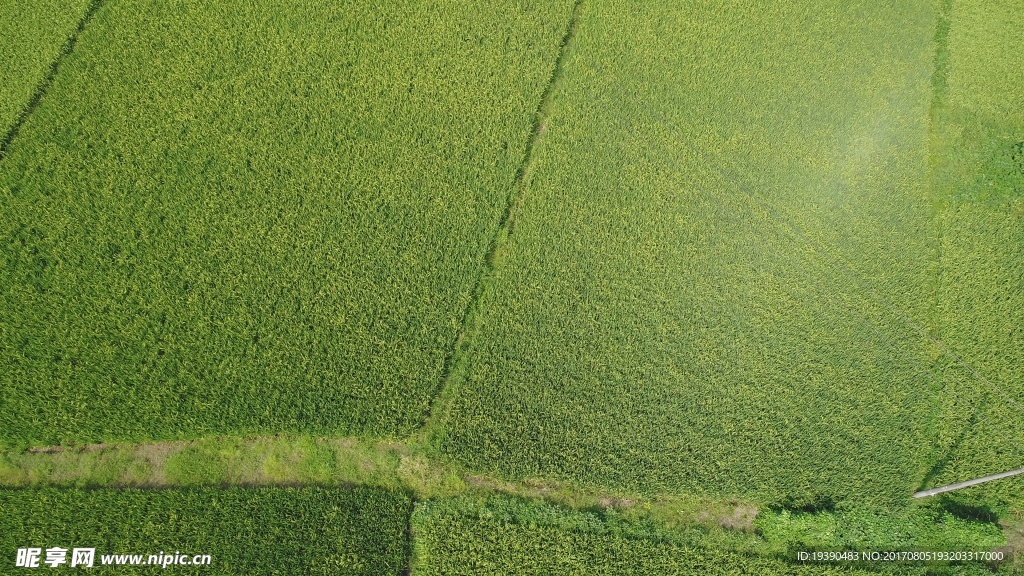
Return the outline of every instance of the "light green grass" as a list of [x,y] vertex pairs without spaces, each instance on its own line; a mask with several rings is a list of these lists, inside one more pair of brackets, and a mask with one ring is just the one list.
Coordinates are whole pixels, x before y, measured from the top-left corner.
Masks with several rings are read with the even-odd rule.
[[33,96],[89,6],[89,0],[42,0],[27,2],[23,0],[3,0],[0,4],[0,80],[0,138],[4,138],[22,115]]
[[408,546],[405,534],[411,502],[404,493],[372,488],[349,490],[312,488],[206,489],[139,491],[27,489],[23,490],[0,490],[0,544],[5,552],[3,574],[14,569],[14,552],[19,548],[96,547],[95,567],[90,571],[97,574],[151,574],[157,567],[100,566],[101,555],[124,554],[210,554],[212,564],[192,569],[171,565],[165,569],[183,573],[230,575],[280,574],[361,574],[377,576],[402,574],[407,564]]
[[361,485],[406,490],[421,499],[472,494],[501,493],[529,498],[540,498],[569,508],[626,508],[638,510],[668,525],[709,523],[714,526],[738,514],[743,517],[755,509],[743,502],[660,495],[653,499],[613,491],[583,490],[573,486],[546,481],[511,483],[454,468],[425,455],[421,448],[402,443],[355,438],[315,439],[303,436],[276,435],[268,437],[211,437],[197,440],[153,443],[90,445],[67,448],[12,450],[0,453],[0,486],[17,487],[38,486],[89,487],[165,487],[243,485]]
[[584,3],[576,35],[535,150],[534,170],[470,334],[472,345],[444,397],[445,417],[431,430],[438,453],[463,465],[512,479],[543,478],[642,493],[708,494],[787,506],[902,505],[917,488],[933,460],[939,381],[925,340],[913,326],[927,327],[935,249],[928,192],[928,127],[936,9],[927,3],[790,2],[720,6],[705,2],[651,3],[594,0]]
[[569,13],[568,2],[472,0],[376,4],[351,0],[337,3],[128,0],[107,3],[95,16],[64,63],[46,98],[24,126],[0,167],[0,431],[5,440],[39,444],[195,437],[217,433],[300,432],[321,435],[402,436],[424,419],[516,173]]
[[[1024,507],[1018,477],[926,502],[909,502],[912,491],[1024,465],[1019,410],[980,380],[979,373],[1024,405],[1024,272],[1024,78],[1020,61],[1024,12],[1013,1],[681,2],[583,1],[559,70],[551,75],[572,4],[489,0],[247,4],[185,0],[113,0],[98,12],[0,166],[0,445],[205,437],[191,442],[81,447],[48,454],[11,450],[0,455],[0,485],[188,486],[169,492],[0,491],[0,534],[97,534],[115,544],[151,525],[141,542],[168,546],[212,539],[234,563],[222,573],[335,571],[322,558],[371,574],[404,567],[399,535],[410,498],[467,497],[426,502],[416,514],[417,574],[725,573],[838,574],[846,569],[793,565],[797,549],[988,549],[1005,543],[994,521]],[[59,9],[33,8],[0,24],[0,50],[24,50],[43,26],[59,48]],[[428,430],[408,444],[370,438],[408,435],[424,419],[458,334],[454,369]],[[219,492],[211,485],[363,485],[367,499],[332,490]],[[264,565],[247,549],[250,531],[267,528],[284,539]],[[40,78],[53,58],[41,48],[0,73]],[[17,79],[4,87],[17,115],[37,84]],[[509,197],[514,205],[490,263],[483,262]],[[227,507],[220,521],[201,517],[211,497]],[[98,519],[81,521],[63,510],[78,500]],[[554,82],[532,136],[534,112],[550,80]],[[494,497],[494,493],[546,499],[547,505]],[[365,514],[383,509],[385,534]],[[47,505],[62,511],[49,519],[31,515]],[[196,520],[180,531],[167,514]],[[482,297],[470,302],[482,270]]]

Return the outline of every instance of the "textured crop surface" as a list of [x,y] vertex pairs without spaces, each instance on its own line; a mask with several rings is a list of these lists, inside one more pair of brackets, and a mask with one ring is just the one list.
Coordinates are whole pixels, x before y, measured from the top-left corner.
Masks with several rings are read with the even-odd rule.
[[424,418],[510,191],[571,10],[568,2],[479,0],[387,2],[120,0],[105,3],[79,37],[42,103],[23,126],[0,167],[0,431],[7,440],[32,443],[186,437],[218,432],[297,431],[320,434],[404,435]]
[[85,15],[89,0],[1,0],[0,5],[0,81],[0,139],[8,134],[28,106],[41,81],[46,77],[49,68],[60,53],[79,21]]
[[[636,575],[731,575],[735,574],[805,576],[865,575],[879,573],[909,575],[939,574],[980,575],[992,573],[987,566],[965,565],[944,572],[945,567],[930,567],[879,563],[873,566],[837,565],[791,562],[795,555],[784,550],[776,551],[745,549],[753,540],[732,536],[709,545],[709,535],[698,532],[663,532],[654,527],[613,517],[602,517],[588,512],[566,512],[547,505],[530,504],[502,499],[494,499],[478,507],[457,501],[431,501],[417,506],[412,522],[414,536],[413,575],[423,576],[446,575],[553,575],[625,574]],[[801,543],[801,550],[813,550],[811,546]]]
[[[950,483],[1024,466],[1024,436],[1020,424],[1024,411],[1024,185],[1024,67],[1020,66],[1024,45],[1024,12],[1018,2],[1002,0],[989,2],[957,1],[950,8],[946,71],[935,113],[933,161],[936,167],[936,190],[942,205],[938,225],[942,238],[938,298],[939,335],[990,385],[980,384],[977,377],[958,365],[947,371],[943,455],[933,471],[930,485]],[[982,486],[962,495],[977,502],[1023,504],[1024,480],[1017,478]]]
[[67,563],[59,566],[68,572],[73,548],[95,548],[94,574],[152,574],[156,566],[103,565],[103,556],[143,555],[142,562],[149,562],[148,555],[183,553],[191,560],[195,555],[210,554],[210,564],[193,568],[176,564],[165,568],[179,573],[230,575],[315,574],[384,576],[402,574],[408,563],[408,546],[405,535],[411,502],[405,494],[378,489],[312,489],[269,488],[263,489],[204,489],[144,491],[88,490],[0,490],[0,543],[4,556],[0,573],[22,573],[26,568],[14,568],[17,548],[43,548],[40,565],[45,571],[46,548],[68,549]]
[[536,145],[533,172],[481,306],[463,376],[445,396],[445,424],[434,432],[438,451],[468,466],[513,478],[548,478],[642,493],[706,493],[795,506],[905,502],[931,465],[939,383],[920,330],[928,318],[935,248],[927,186],[928,130],[936,9],[927,3],[825,2],[639,2],[597,0],[585,2],[546,123]]

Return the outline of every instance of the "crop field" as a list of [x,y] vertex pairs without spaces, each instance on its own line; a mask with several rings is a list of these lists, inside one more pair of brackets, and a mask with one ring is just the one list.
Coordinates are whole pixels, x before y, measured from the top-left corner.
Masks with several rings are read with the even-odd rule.
[[122,0],[102,5],[59,70],[51,89],[21,130],[0,167],[0,270],[0,428],[6,440],[41,444],[283,431],[390,436],[407,435],[425,416],[513,181],[569,12],[566,2],[399,2],[381,6],[364,2],[266,2]]
[[[209,564],[192,569],[179,565],[163,567],[185,573],[228,575],[293,574],[400,575],[407,564],[408,549],[405,534],[410,505],[407,494],[378,489],[271,488],[267,489],[202,489],[145,491],[85,490],[0,490],[0,543],[6,556],[19,548],[68,548],[67,570],[73,548],[95,548],[94,572],[100,574],[149,574],[158,568],[148,566],[102,565],[102,556],[145,555],[174,554],[211,556]],[[3,573],[8,573],[12,558],[4,560]]]
[[[947,375],[955,399],[948,402],[947,412],[957,425],[945,426],[947,453],[935,472],[936,485],[1018,466],[1024,459],[1024,436],[1019,425],[1024,409],[1024,286],[1024,75],[1019,56],[1024,50],[1024,38],[1018,32],[1024,24],[1024,13],[1016,2],[990,2],[956,2],[951,8],[943,98],[937,105],[938,128],[935,142],[936,188],[943,202],[938,224],[942,240],[938,300],[939,335],[991,384],[985,387],[966,387],[962,368]],[[1021,484],[1012,482],[981,487],[971,497],[982,502],[1022,502]]]
[[[913,575],[922,574],[992,574],[988,567],[968,564],[952,568],[936,565],[930,567],[903,565],[890,566],[863,564],[843,567],[787,561],[784,553],[741,533],[718,539],[700,531],[666,533],[653,526],[612,515],[601,516],[586,512],[567,512],[550,506],[507,499],[492,499],[486,502],[458,500],[431,502],[416,509],[412,522],[415,538],[412,575],[487,575],[608,574],[658,575],[671,574],[704,575],[744,574],[823,576],[889,574]],[[961,541],[983,542],[984,538],[975,527],[961,527]],[[821,540],[843,530],[819,526],[814,532]],[[776,526],[764,526],[770,539],[779,531],[779,519],[774,519]],[[839,549],[836,541],[829,541],[822,549]],[[813,543],[801,542],[800,549],[815,550]]]
[[[1024,571],[1024,560],[930,565],[799,561],[798,551],[971,551],[1024,556],[1024,474],[924,499],[920,491],[1024,467],[1024,150],[1024,7],[1019,0],[661,0],[267,0],[0,0],[0,444],[0,556],[28,547],[93,546],[107,554],[209,553],[209,574],[639,574],[968,575]],[[98,568],[98,573],[150,573],[152,568]]]
[[892,4],[787,2],[727,8],[704,2],[643,6],[612,0],[586,3],[536,155],[534,171],[487,291],[462,380],[447,391],[446,420],[434,437],[441,452],[468,466],[515,478],[549,478],[640,493],[693,492],[745,497],[787,505],[826,506],[852,501],[888,505],[915,491],[930,466],[940,393],[925,341],[916,330],[927,322],[936,241],[930,229],[927,149],[935,11],[919,1]]
[[0,62],[4,62],[0,69],[0,138],[5,138],[29,104],[37,87],[87,9],[90,0],[41,0],[28,3],[17,0],[3,0],[0,4]]

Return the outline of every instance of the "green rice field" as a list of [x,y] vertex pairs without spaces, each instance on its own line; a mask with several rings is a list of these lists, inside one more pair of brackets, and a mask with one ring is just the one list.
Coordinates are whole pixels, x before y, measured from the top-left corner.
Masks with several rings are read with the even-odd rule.
[[[843,567],[792,562],[776,548],[778,532],[793,530],[803,520],[785,515],[768,518],[757,527],[767,542],[736,534],[720,539],[701,531],[667,533],[655,527],[614,514],[567,513],[554,507],[496,498],[485,502],[460,500],[438,501],[418,508],[413,516],[413,530],[416,537],[412,574],[474,575],[479,574],[633,574],[642,575],[681,574],[708,575],[714,574],[813,575],[925,574],[929,573],[992,574],[979,566],[963,566],[946,571],[947,567],[900,565],[884,567],[866,562]],[[981,544],[994,538],[982,526],[953,522],[938,530],[929,527],[930,521],[917,527],[928,544],[941,546],[944,536]],[[816,543],[835,547],[845,534],[817,519],[804,528],[800,549],[813,550]],[[880,528],[877,524],[852,520],[853,530]],[[906,546],[908,542],[874,541],[873,545]]]
[[[483,296],[463,379],[450,388],[445,422],[438,432],[440,450],[469,466],[516,478],[547,477],[638,492],[708,492],[804,506],[851,501],[889,505],[913,492],[929,465],[941,393],[927,344],[914,328],[926,324],[936,248],[929,217],[927,143],[934,12],[919,4],[885,8],[835,3],[829,18],[808,21],[816,10],[799,1],[740,11],[695,2],[642,9],[628,2],[587,3],[537,153],[534,171],[488,292]],[[762,27],[766,18],[791,26],[772,44],[775,30]],[[716,37],[702,28],[709,20],[723,23]]]
[[[1024,466],[1024,151],[1024,9],[1019,0],[636,1],[632,0],[396,0],[390,1],[0,0],[0,467],[0,573],[22,573],[27,549],[79,544],[116,554],[209,553],[211,566],[174,569],[196,574],[635,574],[972,575],[1022,572],[1012,553],[1024,549],[1024,474],[923,498],[919,492]],[[848,555],[873,551],[973,553],[970,558],[865,562]],[[107,565],[97,573],[151,573],[152,566]],[[846,554],[808,561],[809,552]]]
[[51,64],[61,51],[65,49],[80,20],[86,15],[89,5],[88,0],[43,0],[29,3],[12,0],[4,0],[0,5],[0,59],[4,64],[0,69],[0,133],[4,138],[5,147],[11,130],[26,111],[34,97],[38,86],[46,78]]
[[4,274],[0,291],[0,364],[4,437],[30,443],[193,437],[210,433],[289,431],[396,436],[408,434],[422,421],[469,301],[487,243],[496,228],[526,143],[532,116],[568,15],[566,3],[398,3],[382,8],[366,3],[276,2],[255,7],[235,2],[112,1],[102,6],[58,71],[50,90],[13,142],[0,169]]
[[[20,547],[53,548],[93,548],[96,574],[144,574],[159,569],[226,575],[279,574],[361,574],[370,575],[401,574],[407,562],[405,531],[410,502],[405,494],[377,489],[340,490],[275,488],[255,490],[231,489],[200,489],[145,491],[87,490],[0,490],[0,540],[6,553]],[[211,559],[203,565],[189,568],[179,563],[158,568],[149,564],[149,555],[172,556],[180,553],[191,563],[196,556],[208,555]],[[70,555],[64,564],[48,568],[70,569]],[[133,565],[132,555],[145,557]],[[11,573],[6,561],[1,573]]]

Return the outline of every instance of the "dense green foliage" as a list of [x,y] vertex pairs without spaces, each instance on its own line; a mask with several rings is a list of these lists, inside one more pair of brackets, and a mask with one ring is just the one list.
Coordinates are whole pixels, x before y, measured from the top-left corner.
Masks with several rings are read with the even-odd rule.
[[[954,363],[945,372],[942,456],[928,479],[929,485],[938,485],[1024,466],[1024,432],[1019,424],[1024,413],[1024,230],[1024,72],[1020,56],[1024,51],[1024,12],[1016,1],[999,0],[988,2],[954,2],[951,8],[944,90],[936,103],[933,148],[936,188],[942,204],[938,225],[942,239],[937,300],[938,336],[978,374]],[[1016,478],[973,489],[960,495],[967,503],[999,509],[1007,503],[1024,506],[1024,479]]]
[[28,2],[21,0],[1,0],[0,5],[0,81],[0,138],[4,137],[22,114],[49,68],[65,44],[89,5],[89,0],[35,0]]
[[568,2],[490,0],[369,2],[142,0],[105,3],[79,37],[43,102],[23,127],[0,167],[0,434],[12,441],[41,443],[196,436],[213,432],[294,431],[321,434],[403,435],[423,420],[523,155],[536,108],[569,16]]
[[[757,537],[736,538],[731,542],[711,539],[711,535],[699,531],[671,532],[652,525],[584,512],[568,512],[545,504],[531,504],[509,499],[492,499],[483,504],[461,501],[432,501],[418,505],[413,517],[415,575],[562,575],[577,574],[700,575],[752,574],[763,575],[808,575],[870,574],[875,572],[849,565],[820,565],[794,563],[792,552],[772,553],[770,543],[757,543]],[[929,574],[980,574],[991,573],[981,566],[944,567],[932,564]],[[893,574],[924,574],[926,569],[921,566],[880,564],[869,568]],[[802,550],[815,550],[810,545]]]
[[927,145],[936,11],[927,2],[813,2],[733,3],[586,1],[544,131],[537,142],[534,172],[482,301],[462,379],[445,395],[447,420],[433,432],[438,451],[468,466],[513,478],[544,477],[641,493],[707,493],[796,506],[872,501],[882,506],[906,501],[930,468],[939,398],[926,340],[916,328],[928,319],[934,250],[927,185]]
[[190,570],[183,566],[167,567],[181,573],[232,575],[284,574],[361,574],[377,576],[402,573],[407,564],[408,547],[405,534],[411,503],[406,494],[379,489],[315,489],[270,488],[264,489],[201,489],[141,491],[81,490],[0,490],[0,547],[4,555],[2,573],[13,571],[15,549],[30,547],[96,547],[95,574],[152,574],[153,566],[101,568],[101,554],[157,554],[161,552],[211,555],[211,565]]
[[924,506],[897,511],[872,511],[861,508],[845,511],[794,512],[790,511],[761,511],[755,522],[757,531],[769,544],[783,546],[790,550],[911,550],[974,551],[989,550],[1006,545],[1006,539],[1000,528],[988,519],[966,518],[931,500]]

